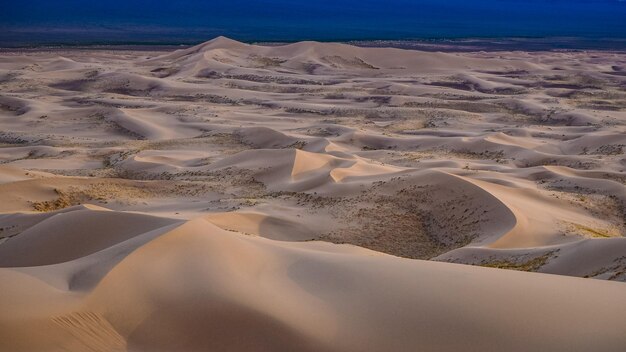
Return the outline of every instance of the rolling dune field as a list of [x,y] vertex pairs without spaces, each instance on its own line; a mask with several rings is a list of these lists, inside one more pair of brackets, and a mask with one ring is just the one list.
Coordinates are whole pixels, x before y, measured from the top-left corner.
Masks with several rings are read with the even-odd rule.
[[0,351],[625,351],[626,341],[626,55],[611,51],[491,52],[442,53],[312,42],[273,46],[249,45],[220,37],[194,47],[173,51],[62,49],[0,52]]

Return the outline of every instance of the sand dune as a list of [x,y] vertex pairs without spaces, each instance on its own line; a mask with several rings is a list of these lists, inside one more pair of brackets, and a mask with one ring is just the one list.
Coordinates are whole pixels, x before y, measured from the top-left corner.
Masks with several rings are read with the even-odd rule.
[[626,61],[620,52],[505,52],[435,53],[383,48],[360,48],[344,44],[307,42],[276,46],[249,45],[221,37],[193,47],[175,51],[56,50],[0,53],[0,350],[15,351],[409,351],[624,351],[626,344],[625,325],[626,265],[625,76],[617,74]]
[[[168,219],[150,217],[145,215],[121,213],[87,209],[79,209],[72,211],[61,211],[20,232],[21,233],[5,243],[0,250],[0,266],[7,267],[20,267],[46,265],[65,262],[86,256],[143,233],[173,224],[175,221]],[[40,252],[38,248],[45,248],[45,254]]]
[[[35,348],[82,350],[199,350],[214,349],[267,351],[286,348],[320,351],[380,350],[385,349],[492,350],[502,348],[524,351],[529,349],[618,351],[625,342],[623,334],[624,312],[620,303],[625,290],[621,284],[562,277],[502,271],[449,264],[407,260],[329,244],[280,242],[223,231],[205,220],[197,219],[159,236],[130,253],[102,277],[91,291],[58,290],[32,278],[65,275],[73,281],[92,274],[84,260],[62,267],[46,266],[16,270],[0,269],[3,282],[13,284],[0,304],[19,324],[0,318],[3,332],[2,345],[17,351]],[[16,287],[35,289],[38,294],[21,298]],[[30,330],[43,329],[26,342],[18,338]]]

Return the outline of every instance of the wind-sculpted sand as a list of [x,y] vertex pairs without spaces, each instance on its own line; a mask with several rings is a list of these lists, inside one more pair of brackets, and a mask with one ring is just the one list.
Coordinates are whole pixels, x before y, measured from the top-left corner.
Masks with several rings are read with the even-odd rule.
[[431,53],[387,48],[360,48],[342,44],[305,42],[281,46],[256,46],[218,38],[195,47],[171,52],[96,50],[57,50],[1,53],[0,62],[0,351],[624,351],[626,347],[626,238],[626,56],[616,52],[530,52]]

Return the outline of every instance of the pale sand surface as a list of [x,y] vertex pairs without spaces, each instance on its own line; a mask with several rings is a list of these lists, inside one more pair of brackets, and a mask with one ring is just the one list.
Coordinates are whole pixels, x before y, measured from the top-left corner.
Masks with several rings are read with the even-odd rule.
[[308,42],[279,46],[254,46],[220,38],[176,52],[81,50],[9,52],[0,53],[0,351],[624,351],[626,347],[626,222],[626,55],[612,52],[507,52],[437,53]]

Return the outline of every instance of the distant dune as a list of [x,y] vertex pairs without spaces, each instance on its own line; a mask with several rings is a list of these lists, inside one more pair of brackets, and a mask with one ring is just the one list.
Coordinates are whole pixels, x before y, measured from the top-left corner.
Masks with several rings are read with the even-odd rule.
[[344,44],[304,42],[280,46],[249,45],[221,37],[194,47],[173,51],[62,50],[0,53],[0,351],[33,351],[623,351],[626,347],[626,284],[626,158],[626,56],[609,52],[425,52],[386,48],[360,48]]

